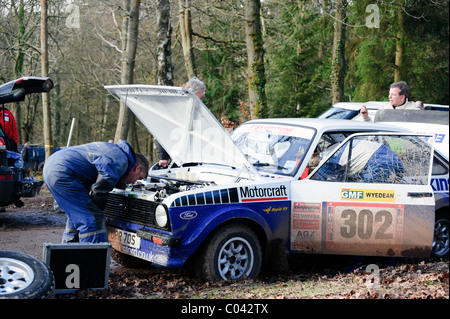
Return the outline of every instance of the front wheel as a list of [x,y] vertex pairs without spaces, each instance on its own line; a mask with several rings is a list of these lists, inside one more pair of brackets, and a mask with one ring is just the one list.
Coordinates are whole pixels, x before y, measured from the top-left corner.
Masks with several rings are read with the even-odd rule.
[[261,267],[262,257],[261,246],[257,236],[249,227],[238,224],[231,224],[220,229],[213,235],[206,245],[201,256],[198,261],[197,274],[200,278],[211,281],[243,279],[247,278],[252,279],[257,277]]

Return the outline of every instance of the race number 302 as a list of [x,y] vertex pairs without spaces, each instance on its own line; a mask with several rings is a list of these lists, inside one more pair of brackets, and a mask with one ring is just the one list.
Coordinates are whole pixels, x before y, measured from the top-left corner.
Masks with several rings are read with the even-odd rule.
[[328,203],[326,214],[326,245],[327,249],[337,253],[349,253],[353,254],[358,253],[364,254],[387,255],[395,254],[401,248],[402,242],[404,209],[402,205],[395,204],[337,203]]

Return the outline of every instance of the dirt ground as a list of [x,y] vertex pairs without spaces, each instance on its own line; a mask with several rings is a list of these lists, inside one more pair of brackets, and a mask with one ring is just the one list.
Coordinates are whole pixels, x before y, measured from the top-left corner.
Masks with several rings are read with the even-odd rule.
[[[263,274],[256,280],[246,280],[234,283],[219,282],[215,283],[199,282],[193,275],[180,270],[164,269],[160,268],[128,269],[113,261],[111,263],[109,285],[107,289],[94,291],[84,290],[69,294],[57,295],[55,299],[248,299],[387,299],[449,299],[449,267],[448,260],[433,260],[399,259],[391,266],[388,259],[383,259],[376,287],[372,284],[374,276],[365,272],[363,266],[353,271],[347,271],[349,258],[345,256],[303,256],[299,259],[290,260],[288,273],[280,274]],[[32,198],[23,198],[24,206],[20,208],[10,206],[6,208],[6,212],[0,212],[0,250],[11,250],[25,253],[42,260],[44,243],[60,243],[66,220],[65,214],[55,212],[51,195],[44,188],[39,196]],[[365,259],[366,264],[376,262]]]
[[53,206],[53,198],[44,192],[43,194],[36,197],[22,199],[25,206],[18,208],[13,205],[6,207],[6,212],[0,212],[0,249],[21,252],[25,253],[42,260],[44,243],[61,243],[62,234],[64,229],[66,218],[65,214],[55,212]]

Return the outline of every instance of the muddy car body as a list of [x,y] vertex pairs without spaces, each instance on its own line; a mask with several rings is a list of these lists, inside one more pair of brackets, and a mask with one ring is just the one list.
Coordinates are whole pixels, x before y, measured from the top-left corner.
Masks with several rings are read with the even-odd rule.
[[[133,85],[129,86],[107,86],[109,90],[122,99],[168,152],[176,165],[164,170],[151,171],[147,179],[124,190],[115,189],[110,194],[105,212],[111,245],[121,254],[135,257],[168,267],[180,267],[190,260],[196,262],[198,275],[210,280],[224,280],[257,276],[264,260],[273,260],[273,252],[280,248],[289,252],[324,254],[370,255],[383,256],[429,256],[432,247],[434,215],[434,198],[430,184],[432,146],[425,141],[425,137],[408,133],[401,129],[380,124],[338,120],[308,119],[271,119],[250,121],[236,129],[231,138],[198,98],[189,91],[181,88]],[[370,147],[373,157],[363,158],[362,147]]]

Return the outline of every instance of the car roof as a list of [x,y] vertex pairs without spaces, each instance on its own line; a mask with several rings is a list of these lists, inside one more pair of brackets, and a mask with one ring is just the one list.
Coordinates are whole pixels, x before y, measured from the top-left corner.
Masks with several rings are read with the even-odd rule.
[[345,109],[359,111],[363,105],[365,105],[367,109],[377,109],[383,108],[383,106],[388,102],[373,101],[370,101],[366,102],[339,102],[332,105],[332,107]]
[[305,126],[315,128],[320,132],[337,130],[360,131],[383,131],[406,132],[409,130],[389,125],[362,121],[350,121],[343,119],[333,119],[311,118],[272,118],[268,119],[259,119],[248,121],[242,125],[259,123],[261,124],[284,125]]
[[[332,105],[332,107],[337,108],[341,108],[343,109],[359,111],[363,105],[366,106],[367,109],[372,110],[370,109],[375,110],[382,109],[387,102],[388,104],[388,101],[370,101],[366,102],[339,102]],[[424,103],[424,106],[429,108],[433,110],[447,110],[448,112],[449,106],[450,105],[445,105],[429,103]]]

